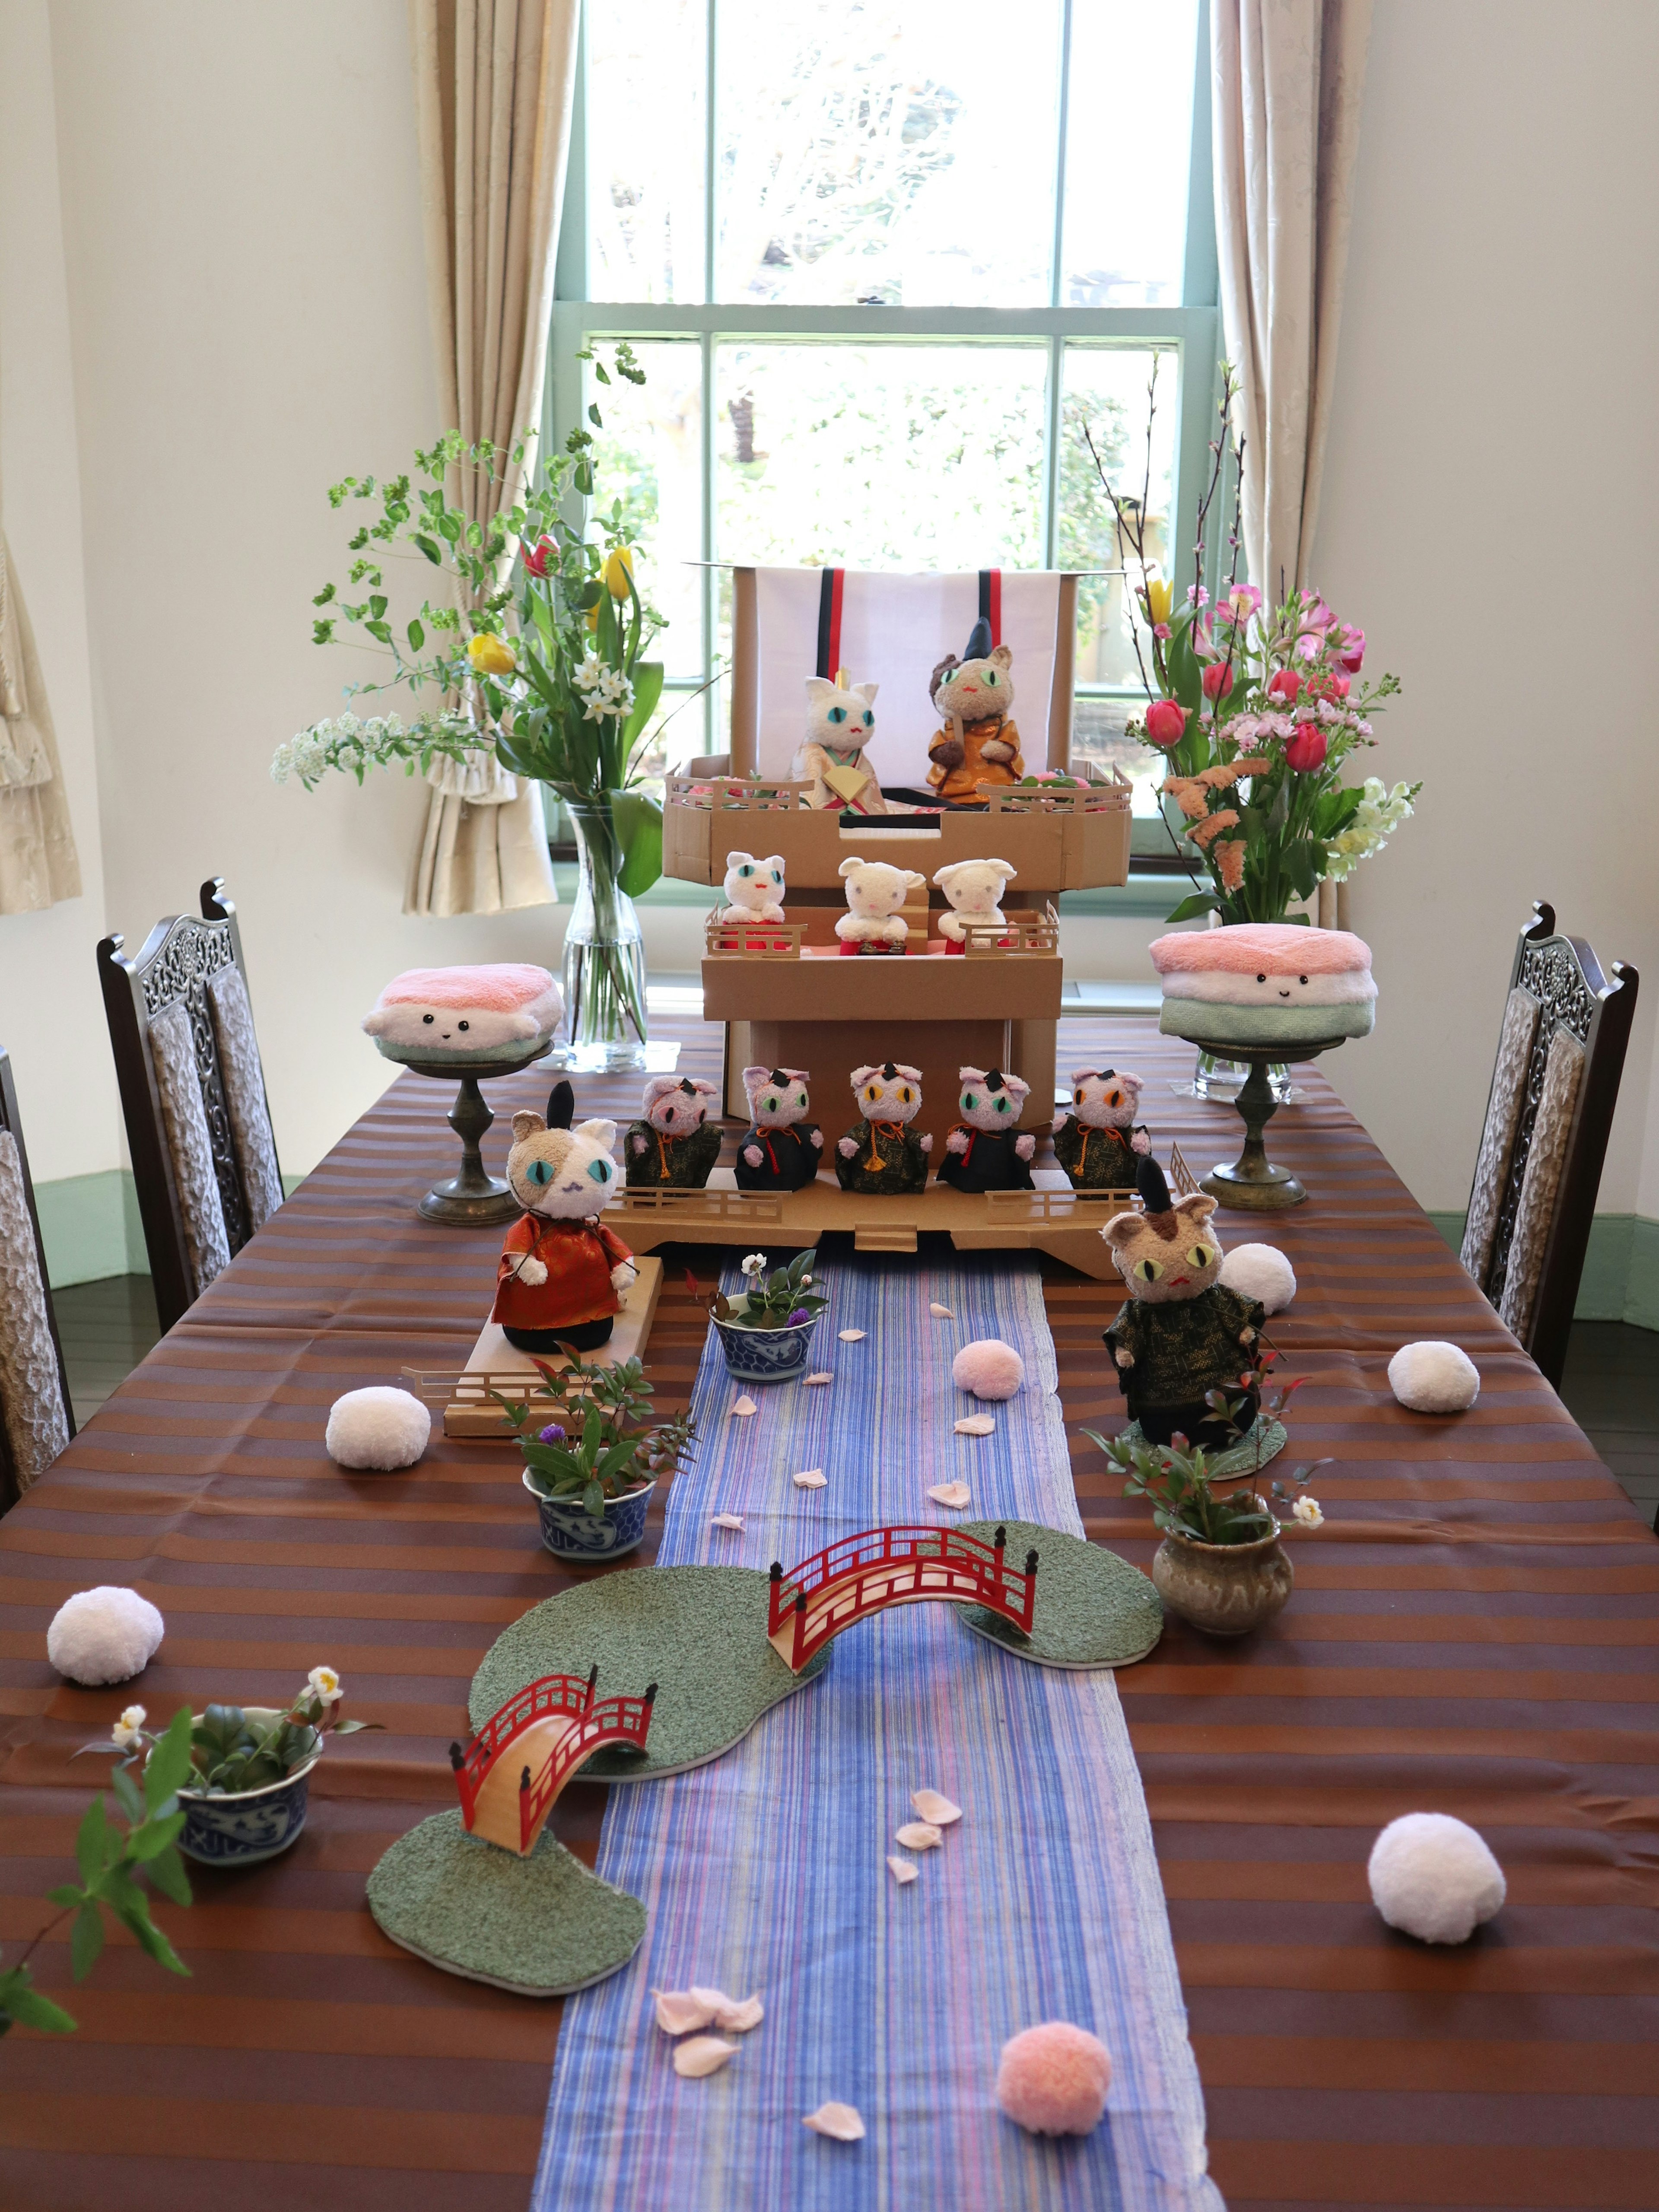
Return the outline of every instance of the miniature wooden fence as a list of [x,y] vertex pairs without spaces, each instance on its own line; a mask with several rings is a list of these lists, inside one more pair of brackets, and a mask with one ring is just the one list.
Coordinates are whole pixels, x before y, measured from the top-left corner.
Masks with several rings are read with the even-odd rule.
[[1092,1188],[1085,1190],[992,1190],[985,1193],[989,1217],[994,1223],[1044,1221],[1078,1226],[1080,1216],[1088,1220],[1097,1214],[1102,1224],[1114,1213],[1141,1207],[1141,1201],[1135,1191]]
[[751,776],[743,777],[670,775],[666,780],[665,797],[668,804],[704,810],[751,812],[810,811],[808,801],[812,787],[809,783]]
[[782,1199],[778,1194],[723,1188],[682,1189],[625,1188],[613,1197],[605,1210],[606,1215],[669,1214],[697,1220],[724,1219],[741,1220],[746,1230],[758,1223],[783,1221]]
[[[496,1393],[515,1404],[526,1404],[532,1413],[538,1407],[549,1407],[549,1419],[556,1404],[541,1375],[520,1368],[496,1370],[422,1370],[404,1368],[399,1376],[402,1385],[428,1407],[447,1411],[455,1407],[483,1412],[495,1407]],[[576,1396],[586,1395],[591,1389],[590,1380],[571,1385]],[[510,1433],[503,1415],[502,1434]],[[568,1369],[561,1370],[562,1376],[574,1372]]]
[[786,1575],[779,1561],[771,1565],[768,1637],[795,1672],[835,1636],[862,1617],[897,1603],[932,1601],[982,1605],[1029,1635],[1034,1614],[1037,1554],[1028,1551],[1023,1571],[1005,1564],[1006,1531],[1000,1528],[991,1544],[966,1532],[934,1527],[893,1526],[863,1532],[824,1547]]
[[1114,768],[1112,780],[1091,780],[1086,782],[1022,785],[977,784],[976,795],[988,803],[992,814],[1040,812],[1060,815],[1127,811],[1132,804],[1133,785]]
[[807,925],[799,923],[771,924],[744,921],[737,921],[720,920],[712,911],[706,926],[705,949],[708,957],[757,958],[775,960],[799,959]]
[[1054,956],[1059,952],[1059,916],[1050,903],[1041,916],[1029,911],[1012,912],[997,923],[967,923],[964,928],[962,950],[966,957],[1031,955]]

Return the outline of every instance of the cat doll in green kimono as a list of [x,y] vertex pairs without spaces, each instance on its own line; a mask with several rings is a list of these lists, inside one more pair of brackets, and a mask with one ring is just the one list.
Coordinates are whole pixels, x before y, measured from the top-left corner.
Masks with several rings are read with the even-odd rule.
[[1079,1068],[1073,1073],[1073,1110],[1061,1113],[1054,1121],[1052,1139],[1055,1158],[1075,1190],[1135,1190],[1139,1158],[1150,1152],[1150,1139],[1145,1128],[1133,1124],[1145,1082],[1138,1074],[1109,1069]]
[[862,1115],[837,1143],[834,1164],[842,1188],[864,1194],[901,1194],[922,1191],[927,1185],[932,1133],[917,1133],[910,1126],[922,1103],[921,1075],[917,1068],[889,1061],[880,1066],[864,1066],[853,1072],[852,1083]]
[[1236,1440],[1206,1401],[1207,1392],[1219,1389],[1246,1401],[1237,1413],[1237,1428],[1246,1433],[1255,1424],[1260,1394],[1240,1382],[1244,1370],[1252,1366],[1266,1314],[1261,1303],[1244,1297],[1218,1280],[1222,1261],[1219,1242],[1209,1224],[1217,1200],[1197,1193],[1171,1202],[1163,1171],[1148,1155],[1138,1163],[1137,1186],[1146,1210],[1117,1213],[1100,1231],[1129,1291],[1129,1297],[1103,1340],[1110,1352],[1129,1415],[1151,1444],[1168,1444],[1178,1432],[1208,1450],[1221,1450]]

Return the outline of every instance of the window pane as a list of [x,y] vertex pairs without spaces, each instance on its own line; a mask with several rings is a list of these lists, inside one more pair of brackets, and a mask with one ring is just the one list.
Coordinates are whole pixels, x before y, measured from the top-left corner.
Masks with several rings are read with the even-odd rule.
[[732,343],[718,347],[717,552],[722,562],[933,570],[1040,567],[1046,351],[1042,346]]
[[1060,0],[1023,0],[1016,28],[1002,0],[721,0],[719,18],[717,299],[750,303],[945,305],[997,308],[1048,305],[1050,296],[1059,99]]
[[[637,585],[643,599],[659,611],[667,624],[654,649],[664,659],[667,678],[698,679],[705,668],[702,611],[705,571],[692,565],[702,555],[701,473],[702,399],[701,351],[696,341],[637,339],[633,349],[647,380],[641,388],[616,377],[607,387],[595,385],[589,367],[583,401],[599,401],[604,425],[594,435],[596,489],[606,514],[619,498],[638,552]],[[689,710],[674,726],[691,721],[696,710]]]
[[586,118],[588,297],[597,301],[700,302],[704,299],[706,150],[707,15],[705,0],[652,0],[648,7],[589,8],[586,12],[587,70]]
[[1073,9],[1060,303],[1094,307],[1182,304],[1194,72],[1195,0],[1088,0]]
[[1084,578],[1079,584],[1076,672],[1079,684],[1127,687],[1143,695],[1132,623],[1138,619],[1139,573],[1084,436],[1085,428],[1113,489],[1126,505],[1146,503],[1145,545],[1153,574],[1168,577],[1180,566],[1179,548],[1171,548],[1174,449],[1180,404],[1178,356],[1167,349],[1159,355],[1148,468],[1148,390],[1155,356],[1151,349],[1073,344],[1065,347],[1056,558],[1062,569],[1130,571]]

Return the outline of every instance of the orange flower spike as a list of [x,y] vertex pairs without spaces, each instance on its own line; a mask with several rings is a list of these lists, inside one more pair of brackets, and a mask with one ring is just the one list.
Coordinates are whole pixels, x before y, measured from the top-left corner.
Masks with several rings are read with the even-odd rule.
[[1196,823],[1190,835],[1194,842],[1202,846],[1207,846],[1225,830],[1234,828],[1238,824],[1240,817],[1236,809],[1227,808],[1208,816],[1206,819]]
[[1243,877],[1245,848],[1243,840],[1224,840],[1215,847],[1212,857],[1217,866],[1224,890],[1229,892],[1237,891],[1242,885]]

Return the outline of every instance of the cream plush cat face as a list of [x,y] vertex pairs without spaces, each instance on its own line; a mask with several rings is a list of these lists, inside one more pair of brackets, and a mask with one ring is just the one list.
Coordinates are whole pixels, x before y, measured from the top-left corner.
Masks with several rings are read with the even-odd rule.
[[609,1200],[618,1172],[610,1152],[616,1138],[616,1124],[609,1120],[589,1120],[571,1129],[548,1129],[540,1114],[520,1110],[513,1117],[514,1142],[507,1158],[507,1180],[514,1194],[526,1212],[552,1219],[584,1218],[599,1212]]
[[964,1066],[958,1071],[961,1085],[959,1108],[963,1121],[972,1127],[986,1132],[1015,1128],[1030,1091],[1030,1085],[1018,1077],[1002,1074],[1000,1070],[981,1071]]
[[1127,1129],[1132,1127],[1144,1086],[1144,1079],[1127,1072],[1078,1070],[1073,1073],[1073,1106],[1079,1123],[1085,1127]]
[[853,1071],[852,1082],[858,1109],[866,1121],[908,1124],[920,1109],[922,1099],[920,1070],[904,1064],[888,1062],[880,1066],[866,1066]]
[[702,1127],[707,1117],[710,1103],[718,1095],[714,1086],[702,1080],[665,1077],[653,1079],[646,1087],[641,1112],[651,1127],[666,1137],[683,1138]]
[[761,1128],[790,1127],[805,1119],[809,1110],[808,1071],[751,1066],[743,1069],[743,1080],[755,1125]]
[[967,725],[1007,714],[1012,708],[1014,694],[1011,676],[1012,652],[1007,646],[997,646],[986,658],[957,662],[951,657],[939,669],[932,696],[941,717],[959,719]]
[[728,852],[724,888],[726,901],[732,906],[760,910],[765,907],[781,905],[785,895],[785,862],[782,855],[775,854],[759,859],[744,851]]
[[1182,1198],[1167,1212],[1126,1212],[1115,1216],[1101,1231],[1133,1298],[1150,1304],[1192,1299],[1216,1283],[1223,1258],[1219,1241],[1208,1224],[1217,1200],[1200,1193]]
[[874,727],[873,704],[879,685],[868,682],[842,690],[827,678],[815,676],[806,678],[807,709],[805,738],[842,754],[859,750],[871,740]]

